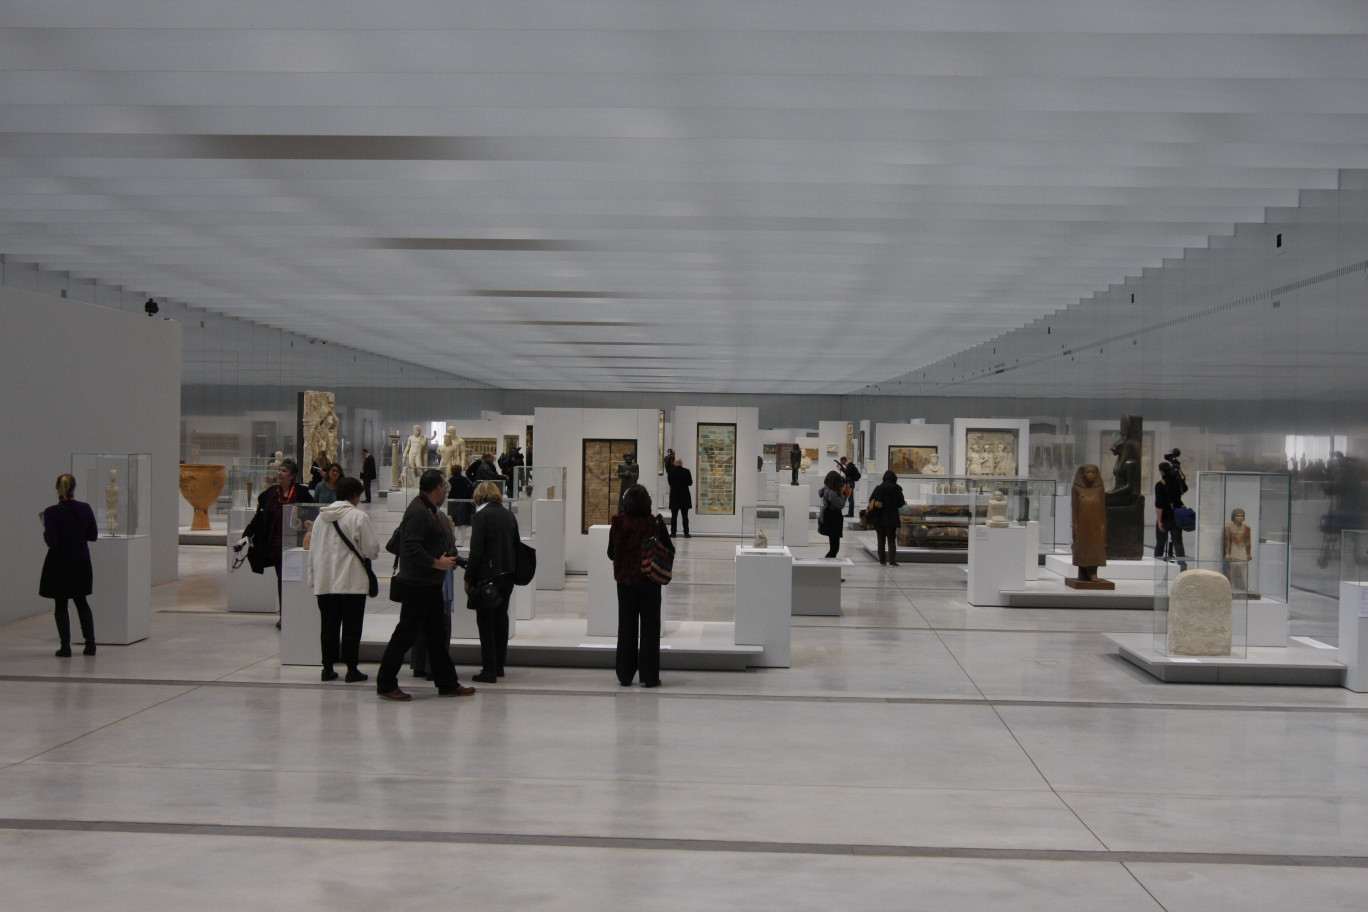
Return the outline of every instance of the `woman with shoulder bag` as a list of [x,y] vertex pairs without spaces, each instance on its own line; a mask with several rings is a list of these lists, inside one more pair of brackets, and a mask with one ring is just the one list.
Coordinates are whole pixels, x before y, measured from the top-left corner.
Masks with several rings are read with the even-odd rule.
[[40,574],[39,597],[54,599],[54,617],[59,635],[59,649],[54,653],[58,657],[72,656],[70,645],[71,634],[68,601],[74,602],[84,643],[84,655],[96,655],[96,645],[93,627],[93,614],[87,600],[93,589],[93,573],[88,543],[97,539],[98,531],[93,511],[88,504],[75,499],[76,480],[73,475],[64,473],[58,476],[55,487],[59,502],[47,508],[40,514],[45,542],[49,548]]
[[[900,508],[906,504],[904,493],[898,482],[898,477],[892,470],[884,472],[880,484],[872,491],[870,504],[866,514],[867,523],[876,530],[879,563],[897,566],[897,535],[901,521]],[[884,550],[887,542],[887,556]]]
[[356,507],[365,489],[362,481],[344,476],[336,485],[337,500],[322,509],[314,522],[309,555],[312,585],[321,615],[320,639],[323,682],[338,678],[334,665],[340,657],[347,669],[344,681],[349,683],[367,680],[368,676],[357,667],[366,598],[372,591],[373,574],[368,562],[379,556],[380,547],[367,515]]
[[482,669],[471,680],[491,684],[504,675],[509,633],[509,603],[513,588],[520,534],[516,517],[502,505],[502,484],[492,480],[482,480],[475,487],[473,498],[475,513],[472,519],[464,588],[470,600],[466,606],[475,610],[481,648]]
[[842,473],[832,470],[827,473],[819,499],[820,509],[819,533],[826,535],[829,541],[829,549],[825,557],[830,558],[837,557],[843,532],[843,515],[847,497],[841,492],[845,481]]
[[662,516],[652,514],[651,496],[644,486],[635,483],[623,493],[623,512],[612,517],[607,552],[608,557],[613,561],[618,600],[618,633],[616,653],[616,672],[621,686],[630,686],[639,672],[644,687],[660,686],[659,663],[661,616],[661,585],[648,579],[643,572],[643,542],[653,537],[673,553],[674,545]]
[[[277,578],[277,596],[278,618],[275,628],[280,629],[280,601],[282,590],[282,556],[286,534],[282,528],[284,506],[293,503],[313,503],[313,497],[307,488],[297,482],[299,470],[294,459],[281,459],[277,471],[278,483],[259,494],[256,513],[244,531],[243,537],[250,541],[249,558],[254,572],[263,572],[257,568],[273,567]],[[294,529],[290,531],[291,547],[297,546],[302,539],[303,529]]]

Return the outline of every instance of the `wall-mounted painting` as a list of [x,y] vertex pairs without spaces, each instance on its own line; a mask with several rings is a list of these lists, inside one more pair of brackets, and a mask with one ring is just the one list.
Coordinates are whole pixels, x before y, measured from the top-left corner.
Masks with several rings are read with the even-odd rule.
[[938,446],[893,445],[888,447],[888,469],[900,475],[922,474],[924,468],[932,456],[938,456]]
[[707,424],[699,423],[697,427],[697,440],[698,490],[696,511],[698,515],[731,515],[735,513],[736,451],[737,424]]
[[1013,428],[983,429],[968,428],[965,433],[965,474],[981,476],[1018,476],[1017,462],[1019,431]]
[[509,435],[503,435],[503,453],[512,454],[515,448],[519,447],[519,437],[515,434]]
[[613,516],[619,512],[620,481],[616,470],[627,453],[636,454],[637,441],[633,439],[583,439],[581,532],[586,535],[591,525],[609,525]]

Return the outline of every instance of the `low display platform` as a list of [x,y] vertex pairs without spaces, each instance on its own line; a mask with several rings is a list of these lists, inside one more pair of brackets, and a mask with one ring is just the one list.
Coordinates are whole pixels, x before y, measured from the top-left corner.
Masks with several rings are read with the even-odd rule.
[[224,546],[227,542],[227,524],[225,520],[212,520],[210,530],[192,530],[187,526],[181,526],[178,530],[178,543],[182,545],[213,545]]
[[[931,563],[968,564],[968,549],[936,549],[916,548],[899,545],[897,551],[899,563]],[[872,530],[860,530],[845,535],[877,560],[878,553],[876,533]],[[854,526],[858,530],[858,521]]]
[[1247,657],[1196,657],[1163,655],[1154,649],[1154,635],[1147,633],[1106,634],[1121,656],[1160,680],[1170,683],[1203,683],[1308,686],[1342,686],[1346,668],[1338,659],[1338,649],[1320,648],[1290,640],[1287,647],[1246,647]]
[[[1110,561],[1104,566],[1098,567],[1098,576],[1103,579],[1115,581],[1124,580],[1137,580],[1146,582],[1152,586],[1156,576],[1155,566],[1157,562],[1151,557],[1146,557],[1139,560],[1126,560]],[[1071,562],[1071,554],[1047,554],[1045,561],[1046,569],[1062,576],[1075,576],[1077,569]]]
[[[509,640],[507,662],[511,666],[576,667],[613,668],[615,660],[616,637],[588,636],[586,619],[533,619],[518,622],[516,636]],[[667,621],[662,625],[661,668],[668,669],[743,671],[764,653],[761,646],[734,645],[735,625],[730,622]],[[361,661],[378,662],[398,620],[398,613],[368,613],[365,617],[360,652]],[[456,664],[463,669],[480,665],[479,640],[453,638],[450,651]]]

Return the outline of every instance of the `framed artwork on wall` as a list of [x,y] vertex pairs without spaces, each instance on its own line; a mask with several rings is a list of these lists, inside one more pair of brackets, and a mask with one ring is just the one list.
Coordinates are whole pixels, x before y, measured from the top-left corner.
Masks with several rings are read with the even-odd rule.
[[917,474],[922,474],[923,469],[932,456],[938,456],[938,446],[890,445],[888,449],[887,469],[900,475]]
[[583,439],[582,444],[582,492],[581,533],[587,535],[590,525],[606,525],[610,523],[612,516],[618,513],[620,488],[617,468],[627,453],[636,454],[637,441],[633,439]]
[[697,438],[698,492],[696,514],[701,515],[735,515],[736,451],[737,427],[736,423],[724,424],[701,424],[697,424]]
[[503,437],[503,453],[512,454],[515,448],[519,446],[518,439],[518,435],[514,434],[510,435],[506,434]]

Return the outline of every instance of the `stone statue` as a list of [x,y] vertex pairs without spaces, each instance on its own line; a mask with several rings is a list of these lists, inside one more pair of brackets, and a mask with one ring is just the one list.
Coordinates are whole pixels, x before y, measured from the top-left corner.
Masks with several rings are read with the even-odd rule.
[[451,478],[455,472],[464,471],[466,463],[466,446],[464,438],[457,435],[453,427],[448,426],[445,432],[443,444],[438,448],[439,462],[439,467],[447,478]]
[[[336,454],[340,457],[337,434],[339,422],[335,409],[335,393],[307,390],[303,394],[303,413],[301,419],[301,431],[304,441],[303,458],[313,460],[319,453]],[[322,469],[327,470],[325,464]]]
[[933,453],[929,456],[927,461],[923,466],[921,470],[921,474],[926,475],[941,475],[945,474],[945,467],[939,461],[938,455]]
[[987,506],[987,527],[1002,528],[1008,527],[1007,510],[1007,503],[1005,495],[1002,491],[996,490],[990,496]]
[[1092,463],[1078,467],[1072,487],[1072,564],[1078,568],[1078,578],[1064,580],[1069,588],[1113,590],[1115,586],[1113,582],[1097,578],[1097,568],[1107,563],[1107,522],[1106,495],[1099,468]]
[[1114,560],[1140,560],[1144,554],[1144,534],[1147,520],[1144,512],[1145,498],[1141,483],[1142,436],[1143,420],[1140,416],[1124,415],[1121,420],[1120,435],[1110,449],[1117,458],[1113,469],[1114,487],[1106,493],[1107,523],[1106,553]]
[[791,485],[795,486],[799,484],[798,479],[799,472],[802,465],[803,454],[800,446],[795,442],[792,446],[790,452],[791,474]]
[[403,463],[405,467],[418,469],[420,472],[427,468],[428,446],[436,437],[435,431],[428,438],[422,434],[420,425],[413,425],[412,430],[412,435],[407,439],[403,455]]
[[119,497],[119,490],[117,484],[117,469],[110,469],[109,482],[105,490],[106,516],[106,533],[111,536],[115,535],[117,530],[117,516]]
[[758,548],[768,548],[768,541],[767,536],[763,529],[757,528],[755,539],[753,543],[753,547]]
[[1248,598],[1258,598],[1257,594],[1248,590],[1248,567],[1252,553],[1251,529],[1245,523],[1246,516],[1244,509],[1236,507],[1230,515],[1231,522],[1225,526],[1223,556],[1226,566],[1226,573],[1234,592],[1247,594]]
[[629,452],[625,454],[617,469],[617,474],[620,480],[619,503],[618,512],[622,512],[622,501],[628,488],[637,484],[640,472],[640,466],[635,460],[635,455]]

